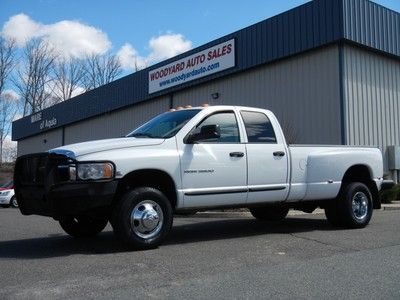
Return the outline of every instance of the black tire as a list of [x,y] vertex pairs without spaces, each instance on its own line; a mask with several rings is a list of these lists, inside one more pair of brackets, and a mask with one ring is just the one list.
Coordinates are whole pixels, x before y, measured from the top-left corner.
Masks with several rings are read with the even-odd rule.
[[[163,193],[156,189],[148,187],[142,187],[129,191],[123,195],[115,207],[112,215],[111,222],[115,235],[124,243],[132,249],[150,249],[155,248],[162,243],[172,227],[173,219],[173,210],[169,201]],[[147,217],[151,214],[151,218]]]
[[13,196],[10,201],[10,207],[14,208],[18,208],[18,204],[17,200],[15,196]]
[[[365,184],[357,182],[349,184],[343,188],[338,198],[327,207],[325,209],[325,213],[329,222],[333,225],[349,228],[362,228],[368,225],[371,219],[373,211],[373,201],[371,193],[369,189]],[[353,209],[353,199],[355,204]]]
[[77,217],[72,217],[64,218],[59,221],[60,225],[65,232],[70,235],[77,238],[84,238],[96,236],[98,234],[107,226],[108,220],[104,219],[97,219],[90,217],[82,216]]
[[253,216],[257,219],[263,221],[280,221],[286,218],[287,215],[289,210],[287,207],[281,207],[277,206],[275,207],[264,207],[250,208],[250,211]]

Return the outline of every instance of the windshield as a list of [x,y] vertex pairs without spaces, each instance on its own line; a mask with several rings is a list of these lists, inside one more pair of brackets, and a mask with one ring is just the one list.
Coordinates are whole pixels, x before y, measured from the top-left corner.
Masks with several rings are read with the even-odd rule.
[[13,186],[13,181],[8,181],[10,182],[6,182],[5,184],[0,185],[0,188],[8,188]]
[[177,134],[178,131],[192,118],[201,110],[199,109],[188,109],[171,112],[167,112],[157,116],[133,131],[126,137],[151,138],[169,138]]

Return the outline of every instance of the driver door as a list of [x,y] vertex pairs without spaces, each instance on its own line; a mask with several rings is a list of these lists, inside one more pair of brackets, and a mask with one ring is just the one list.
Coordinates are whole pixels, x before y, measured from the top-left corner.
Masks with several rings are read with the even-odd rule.
[[203,126],[216,125],[219,129],[219,137],[207,138],[189,144],[184,142],[180,146],[181,172],[182,184],[184,195],[184,207],[192,208],[203,207],[211,207],[246,203],[247,193],[247,172],[246,151],[245,144],[241,143],[238,124],[236,115],[234,111],[221,111],[211,114],[204,119],[191,131],[191,135],[200,133]]

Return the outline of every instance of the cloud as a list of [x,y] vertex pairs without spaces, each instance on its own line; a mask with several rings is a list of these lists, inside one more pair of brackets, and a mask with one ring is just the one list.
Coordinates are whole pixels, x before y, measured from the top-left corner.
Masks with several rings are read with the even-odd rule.
[[170,33],[151,38],[148,45],[150,52],[147,56],[141,56],[135,48],[131,44],[127,43],[123,45],[117,54],[120,60],[122,68],[126,70],[131,70],[142,69],[157,62],[170,58],[187,51],[192,48],[192,42],[188,40],[181,34],[175,34]]
[[7,100],[12,101],[18,101],[20,99],[20,95],[15,92],[16,91],[9,89],[7,89],[3,91],[2,96],[3,97]]
[[[18,47],[24,47],[27,42],[37,38],[46,42],[56,50],[62,57],[69,58],[82,58],[89,54],[103,54],[112,48],[112,44],[106,33],[97,28],[72,20],[63,20],[55,23],[47,24],[43,24],[32,19],[27,15],[22,13],[10,17],[1,30],[1,35],[6,38],[10,38],[15,40]],[[138,51],[129,43],[124,44],[120,49],[117,54],[124,70],[133,70],[142,69],[150,65],[165,59],[172,57],[189,50],[192,48],[192,42],[188,40],[181,34],[167,33],[150,39],[148,44],[149,54],[146,56],[140,55]]]
[[19,113],[15,115],[12,121],[15,121],[20,119],[23,118],[23,115]]
[[136,49],[134,49],[132,45],[128,43],[125,43],[118,52],[117,55],[120,61],[122,68],[126,70],[132,70],[136,71],[138,69],[142,69],[146,67],[147,65],[146,58],[140,56]]
[[155,38],[151,38],[150,43],[149,41],[149,46],[152,50],[148,58],[151,61],[158,61],[166,59],[187,51],[192,48],[192,42],[185,39],[183,35],[179,34],[166,34]]
[[59,53],[65,57],[72,57],[81,58],[88,54],[103,54],[111,48],[111,43],[106,34],[99,29],[82,23],[78,21],[65,20],[51,24],[43,24],[35,21],[25,14],[19,14],[11,17],[4,25],[1,33],[3,37],[14,39],[19,47],[23,47],[26,43],[35,38],[39,38],[48,43]]

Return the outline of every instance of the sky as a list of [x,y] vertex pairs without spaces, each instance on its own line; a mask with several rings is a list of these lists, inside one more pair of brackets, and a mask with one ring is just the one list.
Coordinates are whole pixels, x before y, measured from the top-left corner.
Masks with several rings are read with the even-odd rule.
[[[125,74],[132,72],[135,66],[144,67],[186,51],[217,38],[253,24],[307,2],[303,0],[261,0],[235,1],[221,0],[185,1],[171,0],[167,1],[157,0],[52,0],[0,0],[0,31],[3,36],[11,37],[17,40],[19,46],[23,46],[25,42],[35,37],[44,39],[54,45],[64,56],[82,57],[87,53],[100,53],[110,52],[120,57]],[[376,0],[375,2],[400,12],[400,0]]]

